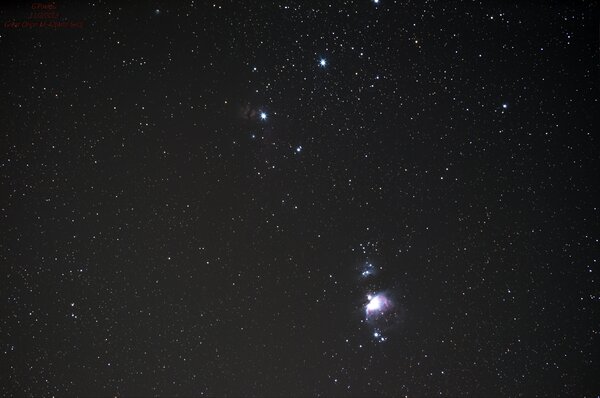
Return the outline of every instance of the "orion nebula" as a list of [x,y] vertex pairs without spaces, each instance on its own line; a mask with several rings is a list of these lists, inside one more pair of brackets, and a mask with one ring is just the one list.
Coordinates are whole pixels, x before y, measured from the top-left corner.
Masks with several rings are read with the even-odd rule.
[[372,319],[381,316],[385,315],[386,312],[392,308],[392,303],[390,299],[383,293],[372,295],[368,295],[367,297],[369,301],[368,302],[365,307],[365,310],[367,319]]

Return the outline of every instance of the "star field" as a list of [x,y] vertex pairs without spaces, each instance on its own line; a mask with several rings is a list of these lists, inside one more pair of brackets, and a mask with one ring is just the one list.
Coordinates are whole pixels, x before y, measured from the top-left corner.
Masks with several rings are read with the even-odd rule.
[[0,329],[0,394],[9,396],[593,396],[598,394],[599,289],[598,144],[598,7],[596,2],[319,1],[193,1],[181,2],[55,2],[61,20],[79,24],[59,27],[22,27],[35,5],[15,2],[0,6],[1,138],[0,146],[2,299]]

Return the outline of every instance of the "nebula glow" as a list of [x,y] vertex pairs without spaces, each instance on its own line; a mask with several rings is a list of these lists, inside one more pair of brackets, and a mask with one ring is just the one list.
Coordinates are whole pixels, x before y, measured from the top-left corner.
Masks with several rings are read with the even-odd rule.
[[391,307],[391,301],[382,293],[374,295],[368,295],[367,297],[369,301],[366,305],[365,309],[367,318],[371,317],[370,316],[382,314]]
[[361,274],[361,276],[366,278],[367,277],[375,274],[376,269],[374,268],[372,264],[367,262],[363,267]]

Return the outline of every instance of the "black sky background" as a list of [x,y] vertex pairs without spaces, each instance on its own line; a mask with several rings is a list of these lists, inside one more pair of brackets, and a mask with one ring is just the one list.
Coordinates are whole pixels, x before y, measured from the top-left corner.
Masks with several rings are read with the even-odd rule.
[[[0,372],[3,395],[368,396],[591,396],[598,393],[598,210],[597,206],[598,10],[596,2],[423,2],[382,0],[326,2],[57,2],[61,20],[84,21],[84,28],[9,28],[6,21],[25,21],[32,3],[14,3],[0,7],[3,28],[0,34],[1,217],[3,274]],[[383,290],[394,302],[394,321],[383,342],[375,341],[363,315],[367,294]],[[373,279],[360,279],[360,268],[369,261],[381,269]],[[254,109],[254,118],[245,117],[242,109]]]

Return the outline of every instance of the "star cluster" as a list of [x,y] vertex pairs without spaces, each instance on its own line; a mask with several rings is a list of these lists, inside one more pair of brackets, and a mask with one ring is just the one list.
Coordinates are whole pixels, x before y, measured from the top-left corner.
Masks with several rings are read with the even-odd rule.
[[42,3],[10,2],[0,5],[0,113],[1,255],[0,393],[4,396],[597,396],[599,385],[598,184],[598,2],[477,2],[369,0],[320,2],[250,0],[246,1],[178,2],[158,0],[150,2],[44,2],[74,27],[32,27],[31,11]]

